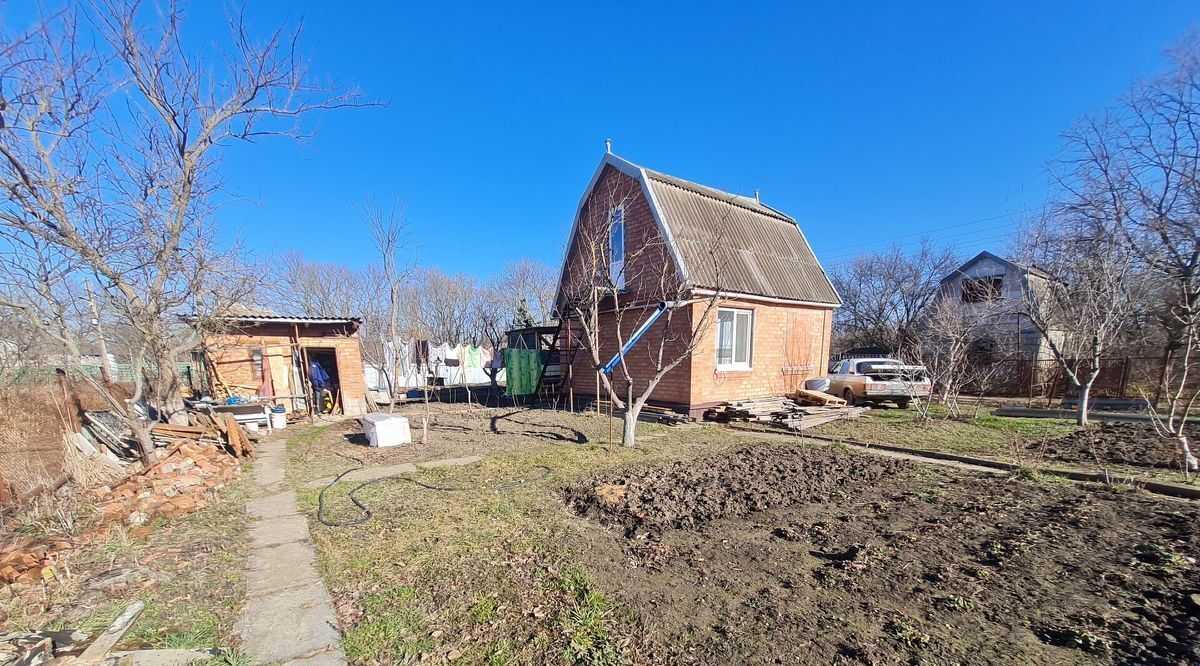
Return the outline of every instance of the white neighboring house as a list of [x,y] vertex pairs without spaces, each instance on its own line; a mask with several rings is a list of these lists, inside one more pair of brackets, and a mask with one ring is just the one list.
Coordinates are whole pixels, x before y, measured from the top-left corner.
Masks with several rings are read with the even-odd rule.
[[[1051,275],[1035,267],[1027,267],[984,250],[960,266],[940,281],[939,299],[954,299],[969,308],[976,307],[981,311],[981,337],[1013,357],[1028,360],[1054,360],[1053,355],[1048,344],[1031,321],[1028,314],[1026,295],[1030,289],[1037,289],[1053,279]],[[1001,314],[994,314],[998,309]]]

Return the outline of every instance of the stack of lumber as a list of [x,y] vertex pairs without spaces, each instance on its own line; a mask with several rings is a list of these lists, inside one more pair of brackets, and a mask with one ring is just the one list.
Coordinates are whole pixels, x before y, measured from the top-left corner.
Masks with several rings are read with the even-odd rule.
[[237,457],[252,457],[254,448],[249,436],[232,414],[214,414],[198,411],[188,412],[192,423],[191,428],[202,431],[201,436],[192,441],[206,441],[204,437],[210,437],[214,441],[224,444],[230,453]]
[[687,414],[682,414],[666,408],[649,405],[644,405],[639,415],[639,420],[667,425],[679,425],[689,423],[690,419]]
[[705,414],[706,419],[724,423],[736,421],[767,423],[795,431],[809,428],[840,419],[857,417],[868,408],[847,407],[840,399],[828,396],[837,402],[830,402],[828,406],[805,406],[785,397],[763,398],[729,402],[709,410]]

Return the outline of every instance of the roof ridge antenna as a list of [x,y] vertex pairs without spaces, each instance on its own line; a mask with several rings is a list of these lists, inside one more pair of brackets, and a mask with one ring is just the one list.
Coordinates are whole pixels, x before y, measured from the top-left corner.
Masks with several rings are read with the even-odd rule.
[[612,154],[612,141],[609,137],[604,140],[606,154]]
[[753,190],[754,194],[754,199],[756,203],[761,203],[760,198],[760,190],[756,188]]

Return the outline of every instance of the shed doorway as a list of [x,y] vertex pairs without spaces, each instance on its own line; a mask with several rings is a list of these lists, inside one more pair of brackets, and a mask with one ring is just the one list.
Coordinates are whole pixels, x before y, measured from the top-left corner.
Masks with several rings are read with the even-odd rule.
[[320,413],[331,413],[341,409],[340,373],[335,349],[320,347],[305,347],[304,351],[308,360],[307,375],[312,391],[316,411]]

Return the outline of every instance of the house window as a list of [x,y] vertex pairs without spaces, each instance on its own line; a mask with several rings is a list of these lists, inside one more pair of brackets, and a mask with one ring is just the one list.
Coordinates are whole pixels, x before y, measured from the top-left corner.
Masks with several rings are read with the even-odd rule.
[[261,348],[250,348],[250,355],[252,374],[254,380],[262,380],[264,375],[263,370],[263,356]]
[[993,277],[963,279],[962,284],[962,301],[968,303],[986,302],[998,299],[1002,294],[1003,279],[1000,275]]
[[728,309],[718,309],[717,324],[717,370],[726,370],[750,369],[752,360],[753,336],[753,310]]
[[609,275],[611,283],[618,289],[625,289],[625,283],[624,265],[625,255],[624,206],[618,206],[610,212],[609,243],[610,270]]

